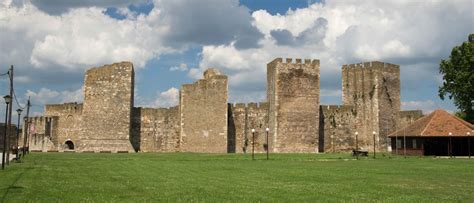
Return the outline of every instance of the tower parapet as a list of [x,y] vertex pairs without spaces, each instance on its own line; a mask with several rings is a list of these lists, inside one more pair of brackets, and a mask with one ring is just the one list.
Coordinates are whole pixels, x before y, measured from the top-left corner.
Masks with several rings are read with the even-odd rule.
[[311,60],[305,59],[303,64],[301,59],[296,59],[294,64],[292,58],[287,58],[285,63],[280,57],[267,64],[267,100],[269,103],[269,122],[271,139],[269,148],[275,152],[318,152],[319,111],[320,83],[320,64],[319,60]]
[[398,120],[398,114],[400,110],[400,70],[398,65],[376,61],[345,65],[342,66],[342,81],[343,105],[353,105],[356,111],[356,126],[352,133],[358,132],[360,138],[358,146],[367,149],[373,147],[373,132],[376,132],[376,141],[378,150],[384,150],[388,148],[387,135],[396,128]]

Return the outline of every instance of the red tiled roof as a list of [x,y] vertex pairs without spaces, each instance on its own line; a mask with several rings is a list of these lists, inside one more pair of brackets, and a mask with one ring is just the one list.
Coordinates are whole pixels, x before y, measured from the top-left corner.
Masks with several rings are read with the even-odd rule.
[[432,113],[417,120],[413,123],[397,131],[390,134],[389,137],[402,136],[428,137],[432,137],[449,136],[449,132],[452,136],[467,136],[467,132],[470,132],[471,136],[474,136],[474,125],[471,124],[441,109],[437,109]]

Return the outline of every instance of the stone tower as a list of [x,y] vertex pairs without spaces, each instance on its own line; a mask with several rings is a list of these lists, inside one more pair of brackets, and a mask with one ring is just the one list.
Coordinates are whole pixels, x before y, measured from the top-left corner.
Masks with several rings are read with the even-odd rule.
[[180,91],[180,140],[179,142],[181,151],[190,152],[227,153],[227,141],[228,107],[227,103],[228,97],[228,81],[227,76],[223,75],[216,69],[207,69],[204,73],[204,79],[201,79],[192,84],[187,84],[183,85]]
[[280,57],[267,64],[267,100],[269,103],[269,118],[270,138],[269,148],[275,152],[318,152],[319,115],[320,95],[320,64],[319,60],[304,60],[303,64],[301,59],[296,59],[295,63],[292,63],[292,59],[286,59],[285,63]]
[[376,148],[379,150],[387,150],[387,134],[396,129],[398,118],[398,114],[400,110],[400,70],[398,65],[375,61],[363,63],[346,65],[342,65],[342,81],[343,105],[351,105],[354,107],[356,120],[355,127],[351,133],[353,135],[358,131],[358,146],[367,150],[373,150],[374,143],[372,131],[376,131]]
[[122,62],[91,69],[86,72],[84,87],[84,99],[80,135],[80,139],[78,143],[78,151],[109,151],[113,152],[126,151],[134,151],[130,141],[131,127],[131,117],[134,100],[134,71],[132,63],[128,62]]

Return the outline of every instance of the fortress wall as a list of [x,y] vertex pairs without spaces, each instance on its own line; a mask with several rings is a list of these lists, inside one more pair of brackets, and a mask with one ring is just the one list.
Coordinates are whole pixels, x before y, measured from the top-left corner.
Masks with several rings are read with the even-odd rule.
[[58,150],[58,144],[53,142],[54,138],[57,128],[58,117],[54,116],[50,117],[46,117],[40,116],[42,117],[30,117],[26,119],[29,123],[28,142],[29,149],[32,151],[42,151],[44,152],[54,150],[54,151]]
[[348,152],[355,148],[356,139],[353,131],[355,124],[355,111],[353,107],[344,105],[340,106],[336,105],[320,105],[320,124],[319,128],[320,132],[319,146],[320,152]]
[[[255,152],[264,152],[265,136],[265,130],[268,126],[268,103],[264,102],[259,103],[253,103],[245,104],[241,103],[235,104],[229,104],[229,137],[231,138],[235,137],[236,143],[233,149],[236,151],[230,151],[228,152],[246,153],[250,153],[252,149],[252,144],[253,140],[252,133],[252,129],[255,129]],[[229,139],[230,142],[233,139]]]
[[179,150],[179,106],[168,108],[134,108],[134,121],[132,127],[133,134],[138,136],[133,140],[138,143],[139,148],[137,150],[141,152],[174,152]]
[[82,127],[80,124],[82,121],[82,104],[72,103],[67,103],[63,104],[51,104],[45,105],[44,115],[48,117],[51,116],[55,116],[59,118],[55,127],[55,131],[52,136],[53,143],[55,143],[60,151],[64,150],[68,150],[67,145],[65,145],[65,141],[72,141],[75,146],[79,140],[79,135]]
[[227,130],[228,120],[227,122],[228,114],[227,106],[228,94],[227,76],[220,74],[216,69],[209,69],[204,72],[204,79],[201,79],[192,84],[187,84],[183,85],[180,91],[180,151],[189,152],[226,153],[228,148],[227,141],[228,135]]
[[306,60],[296,59],[295,63],[292,63],[292,59],[286,59],[285,63],[280,57],[267,64],[267,100],[269,104],[270,113],[269,118],[270,133],[272,140],[270,146],[274,152],[318,152],[319,114],[320,78],[320,65],[319,60]]
[[248,140],[246,142],[247,129],[248,131],[247,124],[247,109],[246,104],[242,103],[238,103],[234,104],[228,104],[228,153],[238,153],[247,152]]
[[405,110],[399,112],[399,117],[397,129],[400,129],[405,127],[411,124],[423,116],[422,110]]
[[400,109],[400,89],[399,66],[397,65],[375,61],[373,62],[366,62],[357,64],[343,65],[342,70],[343,105],[354,105],[356,116],[355,130],[359,133],[359,138],[358,142],[359,148],[366,149],[373,149],[373,136],[372,132],[376,131],[376,138],[377,150],[385,151],[388,148],[387,143],[387,137],[388,133],[395,129],[398,118],[398,112]]
[[81,151],[110,151],[114,152],[121,151],[133,151],[130,139],[131,129],[131,117],[133,104],[134,88],[134,72],[132,63],[128,62],[121,62],[90,69],[86,72],[84,88],[85,93],[82,116],[82,124],[78,149]]

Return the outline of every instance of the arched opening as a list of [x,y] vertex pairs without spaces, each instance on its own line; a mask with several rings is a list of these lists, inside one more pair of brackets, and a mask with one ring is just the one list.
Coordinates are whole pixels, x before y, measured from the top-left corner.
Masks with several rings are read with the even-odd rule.
[[71,141],[69,140],[64,143],[66,144],[68,149],[70,150],[74,150],[74,143]]

